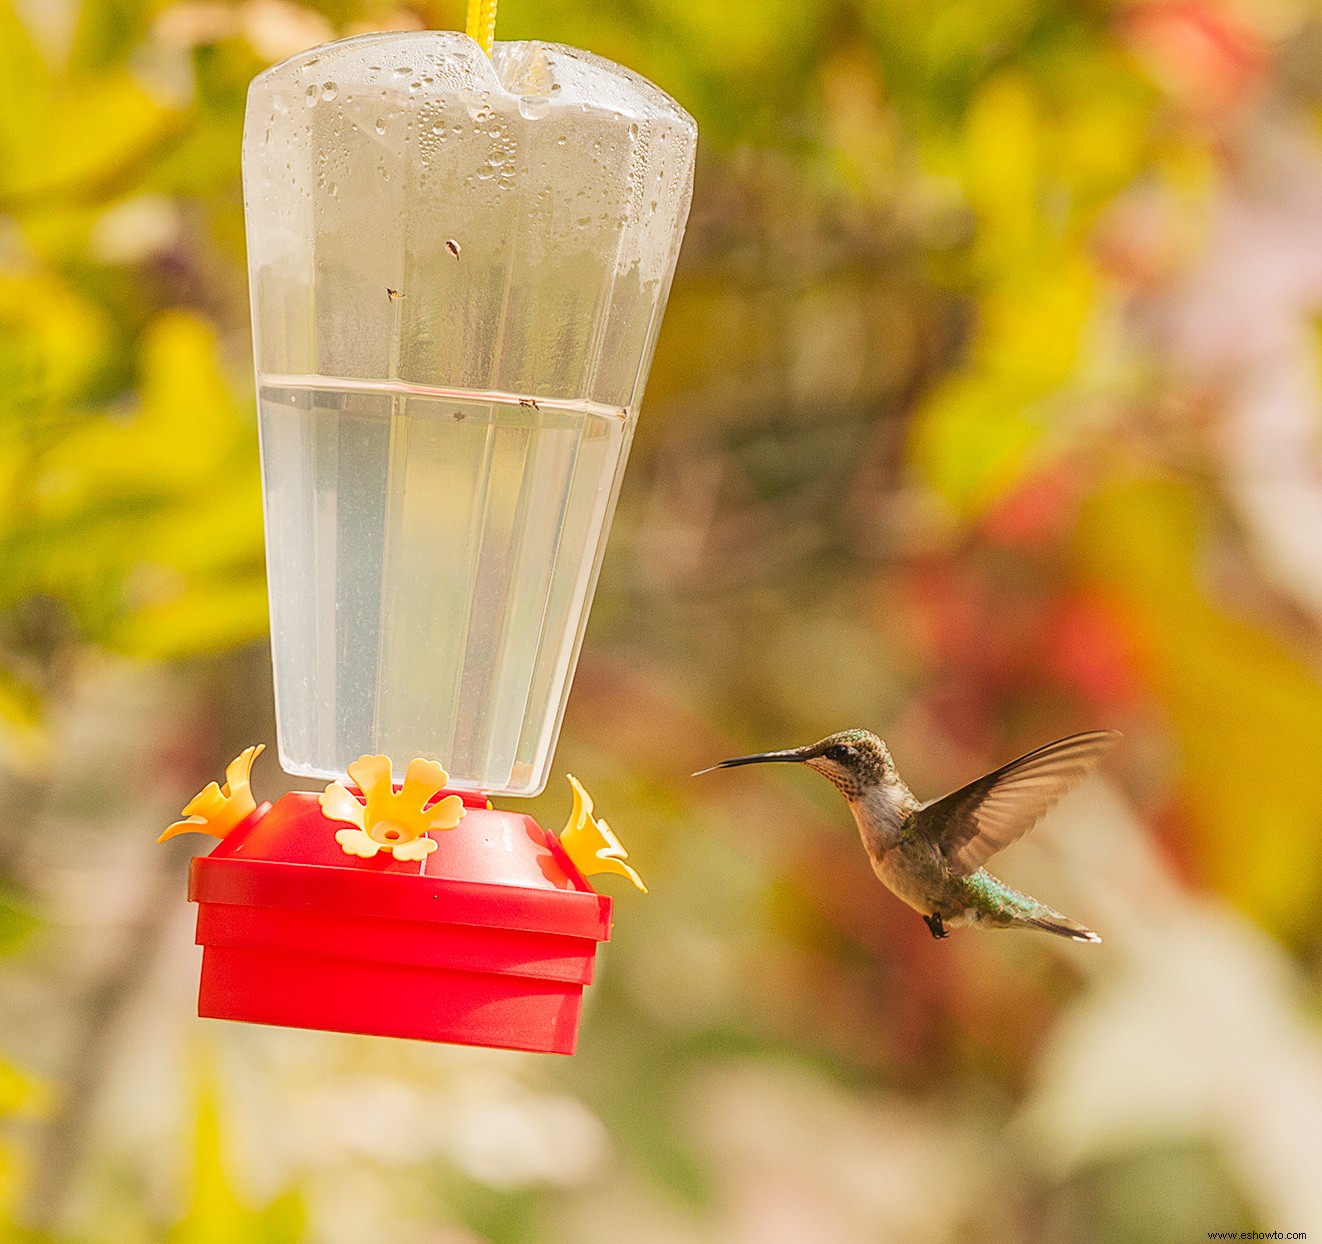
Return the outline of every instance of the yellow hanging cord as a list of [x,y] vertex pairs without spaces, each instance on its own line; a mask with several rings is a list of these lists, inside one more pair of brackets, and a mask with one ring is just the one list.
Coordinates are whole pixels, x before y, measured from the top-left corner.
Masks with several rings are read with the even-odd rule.
[[479,44],[485,53],[490,56],[493,48],[497,5],[497,0],[469,0],[467,13],[466,32],[469,37]]

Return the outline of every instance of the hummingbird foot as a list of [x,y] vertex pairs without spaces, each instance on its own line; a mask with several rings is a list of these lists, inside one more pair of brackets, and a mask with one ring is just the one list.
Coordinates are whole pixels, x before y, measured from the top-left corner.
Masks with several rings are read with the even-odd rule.
[[949,936],[949,932],[945,928],[940,914],[933,914],[931,915],[922,917],[934,939],[939,940],[943,939]]

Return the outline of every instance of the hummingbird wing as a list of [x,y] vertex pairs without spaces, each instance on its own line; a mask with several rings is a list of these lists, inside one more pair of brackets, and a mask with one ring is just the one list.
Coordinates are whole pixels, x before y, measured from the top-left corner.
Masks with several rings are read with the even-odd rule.
[[921,809],[918,817],[956,875],[971,875],[996,853],[1025,835],[1059,799],[1083,779],[1120,735],[1114,731],[1094,731],[1071,736],[1036,749]]

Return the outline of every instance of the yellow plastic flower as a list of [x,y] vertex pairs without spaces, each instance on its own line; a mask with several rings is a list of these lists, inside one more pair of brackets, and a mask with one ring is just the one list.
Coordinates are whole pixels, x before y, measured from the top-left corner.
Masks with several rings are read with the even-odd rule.
[[355,827],[337,831],[336,840],[347,854],[369,859],[382,850],[401,860],[421,860],[437,849],[437,842],[426,836],[429,830],[448,830],[454,828],[466,813],[460,796],[450,795],[429,807],[425,806],[445,787],[449,776],[437,762],[417,758],[409,763],[400,791],[393,790],[391,760],[383,755],[364,755],[347,767],[348,775],[364,794],[364,805],[339,781],[329,784],[318,800],[326,818],[348,822]]
[[249,779],[253,762],[264,749],[263,743],[246,749],[226,766],[226,781],[223,786],[212,781],[181,810],[185,819],[173,822],[156,841],[163,842],[183,832],[204,832],[222,840],[257,807],[250,788]]
[[584,876],[609,873],[625,876],[643,893],[647,893],[647,888],[636,870],[626,862],[629,855],[605,820],[593,818],[593,800],[575,777],[567,775],[573,790],[573,809],[559,840],[571,860]]

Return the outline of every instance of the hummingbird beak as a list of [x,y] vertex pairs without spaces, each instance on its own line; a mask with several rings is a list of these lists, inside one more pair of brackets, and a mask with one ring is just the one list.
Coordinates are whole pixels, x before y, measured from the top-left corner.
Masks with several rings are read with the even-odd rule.
[[760,763],[785,762],[804,762],[807,758],[806,747],[786,750],[761,753],[728,759],[708,768],[696,772],[691,776],[698,776],[718,770]]

